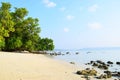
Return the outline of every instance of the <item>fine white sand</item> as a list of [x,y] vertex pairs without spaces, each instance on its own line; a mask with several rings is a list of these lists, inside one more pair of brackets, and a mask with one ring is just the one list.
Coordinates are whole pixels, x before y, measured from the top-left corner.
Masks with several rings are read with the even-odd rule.
[[4,52],[0,52],[0,80],[86,80],[80,76],[74,73],[78,70],[79,70],[76,66],[68,63],[57,61],[51,58],[49,58],[43,55],[39,54],[32,54],[16,53]]

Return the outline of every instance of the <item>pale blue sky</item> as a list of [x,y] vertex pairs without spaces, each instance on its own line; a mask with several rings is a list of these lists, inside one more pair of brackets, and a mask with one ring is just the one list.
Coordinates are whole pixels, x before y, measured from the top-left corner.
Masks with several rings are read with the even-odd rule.
[[35,18],[39,18],[40,22],[41,31],[40,36],[43,37],[48,37],[53,39],[54,40],[55,48],[60,49],[76,49],[92,47],[120,47],[120,0],[28,0],[0,0],[2,2],[9,2],[11,3],[13,7],[24,7],[29,11],[29,15],[27,16],[31,16]]

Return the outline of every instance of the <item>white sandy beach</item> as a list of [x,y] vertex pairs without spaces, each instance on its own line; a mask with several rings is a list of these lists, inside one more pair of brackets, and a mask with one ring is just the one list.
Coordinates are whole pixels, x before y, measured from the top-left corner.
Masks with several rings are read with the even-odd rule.
[[85,80],[79,76],[74,73],[78,70],[78,68],[71,64],[69,64],[62,62],[57,61],[53,59],[52,59],[40,54],[30,54],[14,53],[4,52],[0,52],[0,80]]

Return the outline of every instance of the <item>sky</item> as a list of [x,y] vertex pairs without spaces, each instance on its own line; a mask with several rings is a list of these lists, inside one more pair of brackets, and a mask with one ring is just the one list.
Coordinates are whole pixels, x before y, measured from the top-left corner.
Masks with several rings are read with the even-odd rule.
[[40,20],[39,22],[41,30],[40,36],[43,38],[46,37],[53,39],[55,47],[55,49],[77,49],[84,48],[103,47],[120,47],[120,0],[28,0],[0,0],[0,2],[9,2],[12,4],[12,8],[17,7],[19,8],[22,7],[26,8],[29,12],[28,16],[30,16],[34,18],[38,18]]

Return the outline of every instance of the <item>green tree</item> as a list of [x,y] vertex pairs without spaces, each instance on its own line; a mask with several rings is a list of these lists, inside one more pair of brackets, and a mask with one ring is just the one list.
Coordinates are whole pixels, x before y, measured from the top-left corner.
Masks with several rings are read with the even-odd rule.
[[54,44],[52,39],[46,38],[41,38],[43,39],[39,39],[38,46],[38,50],[53,50],[54,48]]
[[13,23],[12,17],[10,12],[11,4],[10,3],[6,3],[2,2],[2,6],[0,8],[0,49],[3,49],[5,45],[5,41],[4,37],[9,37],[9,33],[14,31],[14,21]]
[[2,7],[0,7],[0,33],[1,37],[9,37],[9,32],[12,32],[10,31],[14,32],[15,28],[14,30],[14,23],[12,19],[11,13],[10,12],[11,4],[7,3],[3,3],[2,1]]
[[[36,49],[35,45],[37,44],[39,37],[40,29],[41,28],[37,26],[39,26],[38,23],[38,19],[34,19],[31,17],[29,17],[23,21],[23,25],[21,26],[24,26],[22,34],[23,34],[22,38],[23,36],[22,40],[23,38],[23,46],[21,46],[25,49],[30,51],[31,50],[35,50]],[[26,48],[26,46],[27,46],[27,47]]]
[[24,29],[23,31],[24,26],[21,25],[23,25],[24,17],[27,16],[28,12],[25,8],[15,8],[15,12],[11,12],[13,23],[14,21],[14,27],[15,31],[10,33],[9,35],[11,35],[9,37],[5,38],[5,41],[6,45],[4,50],[11,51],[16,50],[19,49],[17,50],[21,50],[24,48],[21,49],[21,48],[23,44],[23,39],[22,39],[24,34],[23,33]]
[[44,38],[42,39],[39,35],[40,31],[41,31],[38,22],[39,24],[39,20],[37,18],[27,17],[28,13],[29,12],[25,9],[27,8],[15,8],[14,12],[12,12],[10,11],[11,5],[10,3],[5,3],[3,2],[1,7],[0,8],[0,50],[2,50],[2,49],[7,51],[24,50],[32,51],[37,50],[53,50],[54,48],[53,40],[52,39]]
[[[40,27],[37,26],[39,26],[38,22],[39,20],[35,18],[34,20],[32,17],[27,17],[29,18],[24,19],[25,16],[27,16],[28,12],[25,8],[15,8],[15,12],[12,12],[12,16],[14,17],[13,19],[15,24],[14,29],[15,27],[15,31],[12,33],[11,33],[10,37],[14,38],[19,36],[20,38],[19,42],[20,40],[21,42],[19,48],[19,50],[27,50],[29,51],[37,49],[35,47],[36,43],[38,40],[40,31]],[[17,45],[12,41],[9,41],[9,38],[6,38],[6,43],[9,43],[10,46],[10,43],[13,47],[8,46],[6,46],[6,50],[11,50],[9,49],[13,50],[17,50],[16,49],[17,48],[18,50],[18,47],[16,47],[13,46]],[[21,46],[21,43],[22,43],[22,45]],[[13,49],[11,48],[15,48]]]
[[6,43],[7,50],[6,48],[7,51],[12,51],[19,50],[22,45],[22,42],[20,37],[15,38],[17,37],[10,37]]
[[4,36],[0,36],[0,50],[2,50],[5,46],[5,41],[3,37]]

